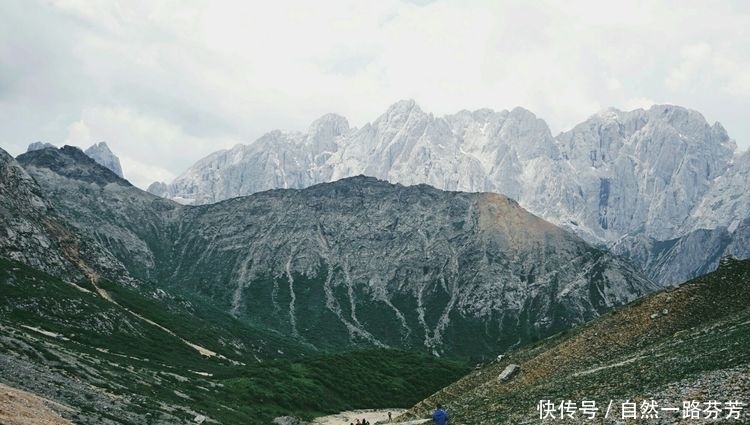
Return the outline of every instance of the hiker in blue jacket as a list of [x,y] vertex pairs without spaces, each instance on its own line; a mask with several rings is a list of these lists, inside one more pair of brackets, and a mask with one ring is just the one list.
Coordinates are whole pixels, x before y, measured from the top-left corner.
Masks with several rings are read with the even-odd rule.
[[441,404],[437,403],[437,408],[433,414],[432,418],[435,425],[447,425],[448,423],[449,416],[446,410],[443,409]]

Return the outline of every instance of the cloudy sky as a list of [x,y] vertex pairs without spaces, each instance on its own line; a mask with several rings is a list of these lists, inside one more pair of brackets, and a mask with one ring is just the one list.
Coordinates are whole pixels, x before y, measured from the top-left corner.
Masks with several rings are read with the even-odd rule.
[[672,103],[698,110],[711,122],[720,121],[743,150],[750,144],[750,1],[512,1],[490,0],[265,1],[3,0],[0,4],[0,147],[17,156],[33,140],[84,147],[105,140],[120,158],[126,177],[141,188],[156,180],[169,181],[201,157],[216,150],[251,141],[272,129],[305,130],[311,121],[329,111],[345,115],[354,127],[372,121],[398,99],[414,98],[423,110],[439,115],[483,107],[499,110],[523,106],[547,121],[555,135],[610,105],[627,110],[659,103]]

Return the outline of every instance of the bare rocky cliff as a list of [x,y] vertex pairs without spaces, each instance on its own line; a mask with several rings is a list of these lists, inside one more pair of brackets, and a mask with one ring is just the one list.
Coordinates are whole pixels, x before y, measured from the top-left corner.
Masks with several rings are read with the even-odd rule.
[[94,243],[66,221],[49,201],[45,192],[17,161],[0,148],[0,236],[0,255],[5,258],[21,262],[50,274],[73,280],[102,275],[124,282],[132,282],[128,272],[114,256]]

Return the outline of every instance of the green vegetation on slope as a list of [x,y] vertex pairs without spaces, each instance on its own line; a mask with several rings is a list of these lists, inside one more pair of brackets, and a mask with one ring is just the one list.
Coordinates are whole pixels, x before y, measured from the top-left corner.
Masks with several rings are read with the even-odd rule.
[[372,408],[407,407],[427,396],[437,388],[450,384],[467,372],[467,368],[459,364],[419,354],[395,350],[372,349],[360,351],[320,356],[294,361],[276,361],[266,364],[261,368],[246,369],[237,377],[230,377],[223,381],[230,393],[236,395],[238,404],[247,399],[255,405],[278,407],[277,411],[293,411],[305,417],[364,407]]
[[[448,405],[454,418],[452,424],[513,424],[539,420],[538,404],[542,399],[557,402],[595,400],[604,413],[611,399],[615,407],[613,415],[620,419],[622,403],[630,400],[639,403],[652,399],[665,407],[682,407],[682,402],[696,400],[702,403],[713,400],[723,403],[734,399],[750,404],[750,260],[740,261],[724,259],[719,270],[675,288],[647,296],[583,326],[566,331],[516,351],[474,372],[416,405],[408,415],[415,417],[425,416],[437,401]],[[510,364],[520,365],[520,372],[507,381],[499,381],[498,376]],[[644,423],[668,423],[681,417],[681,412],[662,412],[659,420],[649,419]],[[546,419],[551,423],[579,423],[583,420],[580,414],[574,419]],[[747,407],[740,421],[750,422]]]
[[[273,417],[290,414],[305,417],[361,407],[408,406],[466,373],[465,366],[423,355],[393,350],[370,350],[336,354],[312,353],[305,345],[264,330],[250,327],[217,310],[162,292],[127,288],[104,282],[100,283],[118,304],[102,299],[86,282],[73,285],[17,263],[0,259],[0,382],[33,392],[72,407],[73,411],[64,414],[78,424],[158,424],[187,423],[200,414],[223,424],[268,424]],[[226,358],[203,356],[181,339],[217,352]],[[127,311],[132,311],[172,331],[173,335]]]

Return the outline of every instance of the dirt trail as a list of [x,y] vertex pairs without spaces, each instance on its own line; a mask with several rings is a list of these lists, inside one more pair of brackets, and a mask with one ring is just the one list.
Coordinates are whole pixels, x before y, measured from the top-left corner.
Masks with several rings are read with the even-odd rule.
[[[179,339],[185,344],[199,352],[202,356],[209,357],[217,357],[228,361],[227,358],[215,352],[193,343],[179,336],[171,330],[117,303],[106,290],[100,287],[97,283],[99,277],[97,273],[91,268],[76,254],[68,252],[68,258],[76,264],[84,273],[88,278],[91,284],[102,298],[109,302],[118,306],[137,318],[151,325],[156,327],[173,336]],[[239,365],[241,363],[230,360],[232,362]]]
[[73,423],[63,418],[55,411],[73,411],[70,407],[61,404],[19,389],[0,384],[0,423],[4,425],[74,425]]
[[[403,422],[398,422],[398,416],[405,412],[405,409],[396,408],[392,409],[372,409],[349,411],[341,412],[337,414],[317,418],[313,420],[313,425],[347,425],[356,423],[357,419],[364,419],[373,424],[379,423],[389,425],[416,425],[428,422],[426,419],[413,421]],[[392,422],[388,422],[388,415],[389,411],[392,415]]]

